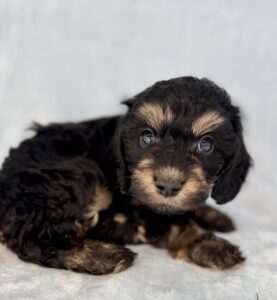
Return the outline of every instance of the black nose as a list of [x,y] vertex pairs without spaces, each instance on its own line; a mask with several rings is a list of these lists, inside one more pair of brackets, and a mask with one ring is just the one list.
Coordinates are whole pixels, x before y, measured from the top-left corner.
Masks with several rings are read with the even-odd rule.
[[156,177],[154,178],[157,190],[160,194],[166,197],[174,196],[178,194],[178,193],[181,189],[183,184],[181,181],[169,179],[168,178]]

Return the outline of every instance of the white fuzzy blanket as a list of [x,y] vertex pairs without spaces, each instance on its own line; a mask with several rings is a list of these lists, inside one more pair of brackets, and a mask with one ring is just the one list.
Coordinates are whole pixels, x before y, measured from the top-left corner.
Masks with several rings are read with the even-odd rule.
[[47,269],[20,261],[15,255],[0,244],[0,299],[153,299],[175,299],[272,300],[277,299],[277,211],[276,188],[277,107],[276,96],[277,67],[276,16],[277,3],[273,0],[218,1],[214,0],[196,1],[145,0],[141,1],[123,0],[114,1],[88,0],[47,1],[27,0],[0,0],[0,161],[6,156],[10,146],[15,146],[28,134],[23,131],[33,119],[42,122],[76,120],[120,112],[119,101],[125,93],[131,95],[157,80],[183,75],[207,76],[222,85],[234,96],[235,102],[241,106],[245,114],[246,141],[255,163],[247,183],[235,201],[222,207],[236,222],[238,229],[235,233],[222,235],[242,248],[247,257],[246,263],[239,268],[223,272],[212,271],[184,262],[171,259],[166,252],[146,246],[130,247],[139,254],[134,267],[119,274],[99,277],[73,273],[68,271]]

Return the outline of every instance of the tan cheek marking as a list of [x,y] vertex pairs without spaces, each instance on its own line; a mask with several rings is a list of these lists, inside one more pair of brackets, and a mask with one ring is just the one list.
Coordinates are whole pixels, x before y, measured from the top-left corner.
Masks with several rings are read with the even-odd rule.
[[149,168],[153,162],[153,160],[149,158],[146,158],[142,159],[139,163],[137,168],[135,169],[140,169]]
[[199,189],[199,186],[205,182],[205,179],[203,170],[200,166],[194,168],[192,174],[193,174],[187,181],[185,185],[185,188],[190,192],[194,194],[195,192],[196,194]]
[[192,170],[192,175],[188,178],[181,191],[180,194],[181,195],[188,197],[195,195],[201,190],[203,192],[207,193],[208,198],[208,194],[211,187],[206,181],[202,167],[198,166]]
[[153,184],[154,183],[153,178],[153,172],[151,170],[147,169],[146,169],[142,171],[138,170],[135,170],[134,173],[134,177],[139,183],[143,183],[143,187],[146,188],[150,188]]
[[193,179],[189,179],[186,183],[185,186],[186,192],[190,192],[192,194],[196,194],[199,186],[199,182],[197,180]]
[[153,173],[150,167],[152,165],[153,161],[152,159],[146,158],[140,161],[137,167],[134,171],[134,178],[140,182],[143,183],[144,186],[147,187],[151,186],[153,183]]
[[171,122],[174,118],[174,116],[171,110],[167,106],[164,110],[159,104],[148,103],[144,103],[139,107],[137,112],[137,116],[142,119],[148,124],[154,128],[154,129],[159,130],[162,124]]
[[224,124],[225,120],[218,112],[214,111],[210,111],[205,113],[197,119],[192,123],[192,131],[195,136],[200,136],[204,134],[214,130]]

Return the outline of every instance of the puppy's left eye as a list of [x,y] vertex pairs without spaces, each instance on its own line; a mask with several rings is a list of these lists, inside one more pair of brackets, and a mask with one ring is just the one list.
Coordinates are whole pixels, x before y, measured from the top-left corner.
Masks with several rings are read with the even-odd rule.
[[139,141],[141,146],[141,147],[145,148],[146,147],[155,141],[155,136],[154,132],[150,129],[146,129],[141,133]]
[[209,136],[203,136],[199,142],[198,144],[198,148],[199,152],[204,153],[202,154],[208,155],[212,153],[214,148],[213,141],[213,139]]

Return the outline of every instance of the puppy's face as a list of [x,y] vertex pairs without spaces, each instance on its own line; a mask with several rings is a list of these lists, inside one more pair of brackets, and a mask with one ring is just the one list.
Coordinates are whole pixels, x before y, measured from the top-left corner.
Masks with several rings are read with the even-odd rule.
[[[130,179],[129,188],[129,193],[136,199],[147,206],[159,212],[170,213],[180,213],[188,210],[192,210],[203,204],[211,193],[216,191],[215,187],[228,168],[230,169],[238,150],[242,145],[237,126],[237,109],[232,106],[223,91],[213,85],[209,88],[198,84],[202,81],[194,79],[189,85],[180,83],[176,84],[176,80],[171,80],[164,90],[156,92],[158,83],[152,87],[152,93],[149,93],[149,89],[137,96],[138,98],[129,103],[130,109],[125,120],[122,135],[122,140],[124,152],[125,167],[129,174]],[[219,95],[215,94],[213,100],[210,89],[211,87],[222,94],[222,98],[218,99]],[[235,193],[226,190],[223,198],[234,197],[229,193]],[[227,202],[221,200],[222,196],[218,195],[219,202]],[[249,158],[246,169],[249,165]]]

